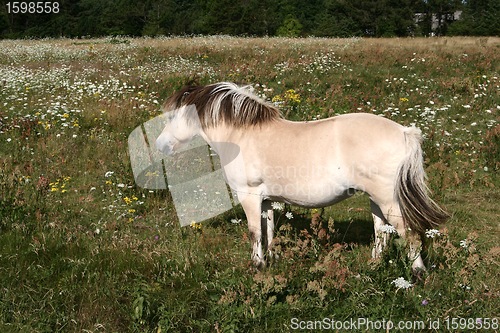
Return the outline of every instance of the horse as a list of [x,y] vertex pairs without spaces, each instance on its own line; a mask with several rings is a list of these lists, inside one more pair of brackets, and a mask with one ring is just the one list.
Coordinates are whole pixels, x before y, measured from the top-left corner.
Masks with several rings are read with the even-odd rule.
[[421,143],[421,131],[415,127],[406,127],[386,118],[366,113],[351,113],[320,120],[295,122],[284,119],[279,109],[253,93],[250,86],[241,86],[228,81],[207,85],[188,85],[166,100],[162,109],[169,115],[165,127],[154,143],[162,154],[171,155],[186,145],[196,136],[201,136],[220,157],[225,181],[235,193],[246,214],[252,250],[251,258],[256,268],[261,270],[266,264],[266,254],[270,256],[274,225],[272,202],[282,202],[301,207],[314,208],[330,206],[347,198],[359,191],[368,194],[374,223],[375,245],[372,250],[372,257],[379,258],[389,236],[380,230],[386,224],[392,225],[400,236],[406,239],[409,245],[409,255],[414,273],[425,271],[425,266],[421,257],[419,233],[438,227],[449,218],[449,214],[431,199],[425,181]]

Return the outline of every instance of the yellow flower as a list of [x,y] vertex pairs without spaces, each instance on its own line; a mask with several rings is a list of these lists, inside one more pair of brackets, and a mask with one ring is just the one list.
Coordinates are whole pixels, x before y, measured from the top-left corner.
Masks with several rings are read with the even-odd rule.
[[201,229],[201,223],[197,223],[194,221],[193,220],[190,224],[191,227],[196,230],[197,229]]
[[292,101],[294,102],[301,103],[300,94],[296,93],[294,89],[289,89],[285,94],[285,98],[287,98]]
[[272,102],[277,102],[282,101],[281,97],[278,95],[277,95],[272,98]]

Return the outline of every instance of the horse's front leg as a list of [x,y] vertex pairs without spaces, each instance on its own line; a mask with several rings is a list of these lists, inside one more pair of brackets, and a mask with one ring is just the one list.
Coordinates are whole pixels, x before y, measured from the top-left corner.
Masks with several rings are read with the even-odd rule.
[[257,269],[261,269],[265,267],[265,262],[264,253],[262,247],[262,240],[263,236],[262,231],[262,219],[263,219],[261,210],[262,204],[261,195],[256,195],[250,194],[246,195],[244,199],[240,201],[245,212],[248,221],[249,235],[250,240],[252,247],[252,259],[253,263]]
[[266,233],[264,235],[264,252],[267,252],[268,258],[272,258],[272,252],[271,247],[274,235],[274,215],[272,206],[270,200],[265,200],[262,204],[261,222],[261,226],[262,230],[266,230]]

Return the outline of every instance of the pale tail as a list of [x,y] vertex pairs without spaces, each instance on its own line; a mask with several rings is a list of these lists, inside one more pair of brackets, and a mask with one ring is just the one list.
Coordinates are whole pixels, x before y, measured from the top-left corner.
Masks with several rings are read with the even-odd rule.
[[425,171],[423,165],[423,159],[421,145],[421,131],[414,127],[405,129],[405,137],[407,154],[399,167],[396,183],[396,198],[399,204],[405,225],[413,230],[423,232],[427,229],[434,229],[449,218],[449,214],[445,211],[429,197],[429,190],[425,183]]

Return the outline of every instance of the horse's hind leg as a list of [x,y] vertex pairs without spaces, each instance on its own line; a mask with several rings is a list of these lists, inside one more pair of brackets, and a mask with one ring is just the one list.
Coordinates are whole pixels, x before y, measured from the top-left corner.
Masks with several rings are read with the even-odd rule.
[[377,257],[380,253],[378,250],[384,246],[388,236],[386,233],[382,237],[378,237],[383,233],[376,230],[387,221],[395,228],[400,237],[405,238],[409,245],[409,252],[408,256],[412,263],[412,268],[414,272],[425,271],[425,266],[420,255],[420,242],[418,234],[415,231],[407,229],[403,220],[398,204],[394,202],[390,204],[382,205],[378,205],[373,201],[371,201],[372,213],[374,215],[375,233],[375,247],[372,256]]
[[388,238],[388,234],[380,231],[380,227],[386,224],[386,220],[379,206],[370,199],[370,203],[374,224],[375,240],[375,244],[372,250],[372,258],[376,258],[380,257],[382,251],[385,247],[387,243]]

